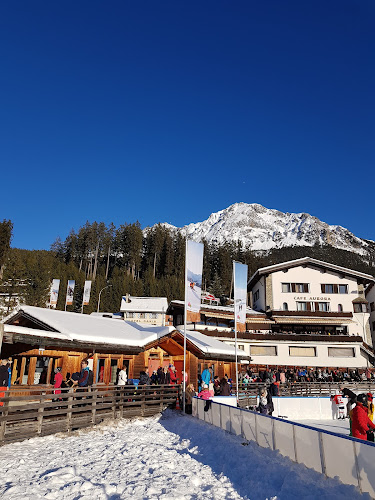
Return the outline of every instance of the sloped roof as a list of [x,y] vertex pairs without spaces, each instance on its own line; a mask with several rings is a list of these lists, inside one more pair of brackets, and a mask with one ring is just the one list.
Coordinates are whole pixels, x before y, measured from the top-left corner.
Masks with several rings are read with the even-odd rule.
[[58,332],[65,335],[68,340],[83,342],[102,343],[142,347],[149,342],[158,338],[159,335],[166,335],[175,329],[172,327],[152,327],[154,326],[143,327],[136,323],[123,321],[115,319],[81,314],[31,306],[21,306],[3,321],[9,324],[21,313],[37,321],[40,325],[40,330],[44,331],[44,327],[48,330]]
[[[169,335],[177,330],[173,326],[161,327],[150,326],[144,327],[136,323],[101,317],[30,306],[21,306],[3,320],[5,333],[14,334],[23,334],[40,338],[54,339],[72,342],[81,342],[95,344],[108,344],[144,348],[148,344]],[[196,331],[187,331],[187,339],[193,344],[204,354],[235,356],[234,348],[220,341]],[[28,318],[39,328],[33,328],[16,324],[17,318]],[[182,335],[184,330],[178,330]],[[240,355],[244,357],[242,351]]]
[[257,270],[249,280],[247,285],[251,286],[260,276],[274,272],[286,269],[303,265],[309,265],[320,268],[328,269],[334,272],[354,277],[359,278],[368,282],[374,282],[375,278],[374,276],[357,271],[333,264],[315,259],[310,257],[306,257],[298,259],[292,260],[269,266],[264,267]]
[[131,301],[127,303],[125,295],[122,298],[120,310],[122,312],[150,312],[159,313],[166,312],[168,307],[168,302],[166,297],[135,297],[131,296],[127,298]]

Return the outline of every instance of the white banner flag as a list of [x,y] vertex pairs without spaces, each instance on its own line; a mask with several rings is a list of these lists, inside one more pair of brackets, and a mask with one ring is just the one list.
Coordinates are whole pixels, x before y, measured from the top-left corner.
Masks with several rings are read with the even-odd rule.
[[50,295],[50,306],[54,306],[56,307],[58,299],[59,290],[60,284],[60,279],[53,279],[51,286]]
[[75,280],[69,280],[67,285],[66,302],[66,306],[68,305],[72,305],[73,303],[73,299],[75,284]]
[[187,320],[195,322],[200,321],[201,290],[202,286],[203,251],[204,249],[204,244],[187,240],[186,249],[186,269],[185,296],[187,316]]
[[247,286],[247,282],[248,266],[237,262],[233,262],[234,282],[234,308],[235,318],[238,330],[243,331],[245,330],[246,318],[246,308]]
[[84,287],[83,298],[83,305],[89,305],[91,290],[91,286],[92,282],[90,279],[89,281],[85,281]]

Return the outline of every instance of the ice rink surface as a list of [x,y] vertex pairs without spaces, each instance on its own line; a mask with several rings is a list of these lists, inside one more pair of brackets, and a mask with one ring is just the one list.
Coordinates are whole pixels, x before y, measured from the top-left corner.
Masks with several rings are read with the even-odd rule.
[[328,479],[323,475],[291,461],[276,452],[261,447],[194,418],[167,410],[164,415],[130,421],[124,420],[100,425],[93,429],[77,432],[70,435],[63,434],[33,439],[3,446],[0,455],[0,467],[2,472],[0,486],[0,498],[7,500],[63,499],[70,500],[88,499],[92,500],[149,499],[203,499],[302,500],[345,500],[370,499],[368,495],[362,495],[352,486],[344,485],[336,479]]

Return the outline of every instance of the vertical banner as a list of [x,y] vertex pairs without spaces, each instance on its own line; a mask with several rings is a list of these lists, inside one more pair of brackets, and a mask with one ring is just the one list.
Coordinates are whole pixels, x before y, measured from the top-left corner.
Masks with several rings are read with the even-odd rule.
[[66,306],[74,304],[73,303],[73,299],[75,284],[75,280],[68,280],[66,298],[66,302],[65,307],[66,309]]
[[186,249],[186,254],[185,273],[186,277],[185,288],[186,317],[186,321],[199,322],[200,320],[201,293],[202,281],[203,256],[204,244],[196,242],[187,240]]
[[246,309],[247,287],[247,282],[248,266],[234,261],[234,311],[237,328],[237,331],[246,331]]
[[83,300],[83,305],[89,305],[91,291],[91,287],[92,281],[90,280],[86,280],[84,285]]
[[60,284],[60,279],[53,279],[52,281],[50,293],[50,307],[52,307],[56,308],[57,303]]

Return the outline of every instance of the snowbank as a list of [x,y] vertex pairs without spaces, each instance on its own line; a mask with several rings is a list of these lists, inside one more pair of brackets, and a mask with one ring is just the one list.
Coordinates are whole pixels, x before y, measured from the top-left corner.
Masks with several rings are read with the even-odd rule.
[[3,480],[0,486],[0,497],[8,500],[33,499],[108,499],[115,500],[132,498],[137,499],[234,499],[271,500],[306,499],[335,500],[371,498],[367,495],[361,495],[354,487],[344,485],[295,463],[272,451],[261,448],[240,438],[190,417],[167,411],[164,415],[132,421],[121,421],[116,425],[98,426],[93,430],[81,432],[71,436],[51,436],[3,446],[0,455],[0,465]]

